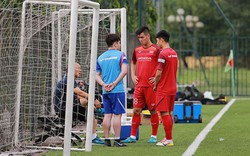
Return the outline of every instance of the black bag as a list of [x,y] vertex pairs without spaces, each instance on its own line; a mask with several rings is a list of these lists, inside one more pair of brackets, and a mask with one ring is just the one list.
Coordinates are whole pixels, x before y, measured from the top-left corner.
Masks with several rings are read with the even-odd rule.
[[202,92],[200,92],[197,88],[196,89],[194,85],[190,86],[186,86],[184,90],[185,91],[179,92],[179,96],[177,97],[177,101],[189,100],[190,101],[202,101],[204,98],[204,96]]

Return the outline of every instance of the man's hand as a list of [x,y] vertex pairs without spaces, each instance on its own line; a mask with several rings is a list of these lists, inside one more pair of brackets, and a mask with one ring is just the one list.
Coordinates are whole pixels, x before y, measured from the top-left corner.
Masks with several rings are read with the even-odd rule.
[[137,76],[132,76],[132,80],[135,85],[138,83],[138,79]]
[[150,77],[149,80],[150,83],[153,84],[154,84],[155,80],[155,77]]
[[114,82],[113,83],[106,85],[104,88],[105,91],[108,92],[112,91],[115,87],[116,86]]
[[157,89],[156,85],[155,87],[154,85],[153,90],[156,91]]

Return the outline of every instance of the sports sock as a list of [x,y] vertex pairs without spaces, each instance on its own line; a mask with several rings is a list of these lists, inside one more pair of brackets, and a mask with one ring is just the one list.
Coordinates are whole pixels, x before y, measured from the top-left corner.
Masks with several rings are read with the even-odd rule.
[[172,132],[173,122],[171,116],[172,115],[164,115],[166,116],[162,116],[162,120],[164,128],[165,134],[166,139],[168,140],[172,140]]
[[136,136],[136,133],[140,124],[141,120],[141,117],[139,113],[139,115],[137,114],[133,114],[132,121],[131,132],[131,136]]
[[152,131],[152,135],[157,136],[158,129],[159,125],[159,117],[157,113],[153,114],[151,116],[151,121]]
[[95,134],[94,132],[92,135],[92,140],[96,138],[97,136],[96,132]]

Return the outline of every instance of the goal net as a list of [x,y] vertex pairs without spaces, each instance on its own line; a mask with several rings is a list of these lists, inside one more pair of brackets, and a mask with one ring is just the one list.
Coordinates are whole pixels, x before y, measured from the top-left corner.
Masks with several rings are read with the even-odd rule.
[[[54,116],[53,96],[56,84],[63,76],[68,66],[70,38],[70,2],[51,1],[38,1],[28,0],[23,3],[22,13],[17,9],[1,10],[0,15],[0,78],[0,83],[1,87],[0,94],[0,126],[0,149],[8,149],[17,145],[31,145],[42,146],[43,144],[36,144],[35,140],[49,131],[45,129],[41,129],[41,123],[38,117],[47,116]],[[82,69],[81,75],[79,80],[83,80],[89,84],[91,61],[91,54],[92,33],[93,9],[82,5],[79,2],[77,24],[76,54],[75,61],[81,65]],[[111,32],[121,33],[122,47],[122,51],[126,52],[126,23],[122,23],[127,18],[121,17],[122,9],[106,9],[99,12],[99,18],[97,55],[99,55],[107,49],[105,40],[106,35]],[[55,146],[55,142],[48,142],[47,146]],[[52,129],[50,134],[54,134]]]

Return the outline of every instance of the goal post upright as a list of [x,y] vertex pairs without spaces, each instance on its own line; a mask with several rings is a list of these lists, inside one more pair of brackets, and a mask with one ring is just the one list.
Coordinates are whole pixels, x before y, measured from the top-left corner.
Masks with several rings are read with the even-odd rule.
[[15,119],[14,141],[16,147],[17,146],[19,142],[18,135],[19,126],[20,108],[21,91],[22,75],[22,68],[24,52],[24,39],[25,31],[24,33],[25,19],[25,12],[26,2],[23,2],[22,8],[22,12],[21,19],[22,17],[21,30],[21,37],[19,51],[18,69],[18,77],[17,81],[16,94],[15,109],[16,114]]
[[67,78],[66,105],[66,112],[65,117],[66,117],[65,121],[64,136],[64,143],[63,154],[64,156],[68,156],[70,155],[71,141],[72,118],[73,106],[73,94],[72,90],[74,89],[74,70],[76,47],[76,36],[77,30],[78,6],[78,0],[72,0],[71,3],[71,9],[70,24],[70,28],[69,47],[69,54]]
[[[96,75],[96,64],[97,54],[98,40],[95,38],[98,38],[99,18],[99,7],[100,9],[99,3],[93,10],[93,22],[92,26],[93,33],[92,31],[91,46],[91,53],[90,70],[89,85],[94,87],[89,87],[89,103],[94,104],[95,89]],[[86,131],[88,135],[86,135],[86,140],[85,149],[88,153],[88,151],[92,151],[92,136],[93,122],[88,122]],[[94,117],[94,105],[90,105],[90,107],[88,107],[88,112],[90,112],[87,117],[87,121],[92,121]]]
[[52,90],[51,88],[51,107],[50,105],[52,115],[56,114],[55,113],[53,101],[54,92],[56,84],[55,79],[56,75],[55,68],[55,29],[54,25],[55,21],[54,23],[55,19],[55,14],[53,11],[52,16],[52,55],[51,57],[52,61],[51,66],[52,64],[52,72],[51,76],[52,74],[51,86]]
[[[89,98],[88,103],[94,103],[95,85],[95,71],[96,63],[95,61],[97,57],[98,36],[99,18],[99,11],[100,7],[99,3],[97,3],[85,0],[81,0],[77,1],[73,0],[71,2],[71,10],[70,31],[69,54],[68,67],[67,94],[67,98],[66,115],[67,117],[65,121],[64,146],[64,155],[70,155],[71,140],[72,118],[73,95],[74,74],[74,70],[76,47],[76,37],[77,29],[78,7],[78,3],[82,3],[86,6],[93,8],[93,20],[92,31],[93,29],[92,35],[91,42],[92,40],[91,47],[91,53],[90,70],[89,85],[91,86],[89,89]],[[93,122],[88,122],[87,125],[87,131],[86,129],[87,134],[92,134],[86,136],[86,151],[91,151],[92,149],[92,136]],[[92,121],[94,116],[93,112],[94,110],[94,105],[89,105],[88,110],[88,112],[92,112],[93,113],[88,113],[87,120],[88,121]]]
[[[121,8],[121,51],[125,53],[127,57],[127,24],[126,17],[127,19],[126,14],[126,10],[125,8]],[[125,95],[125,99],[127,99],[127,76],[125,76],[124,81],[123,79],[124,83]],[[127,116],[126,113],[122,115],[122,119],[123,119],[122,121],[126,120],[124,121],[126,121]],[[127,100],[125,100],[125,112],[127,109]]]

